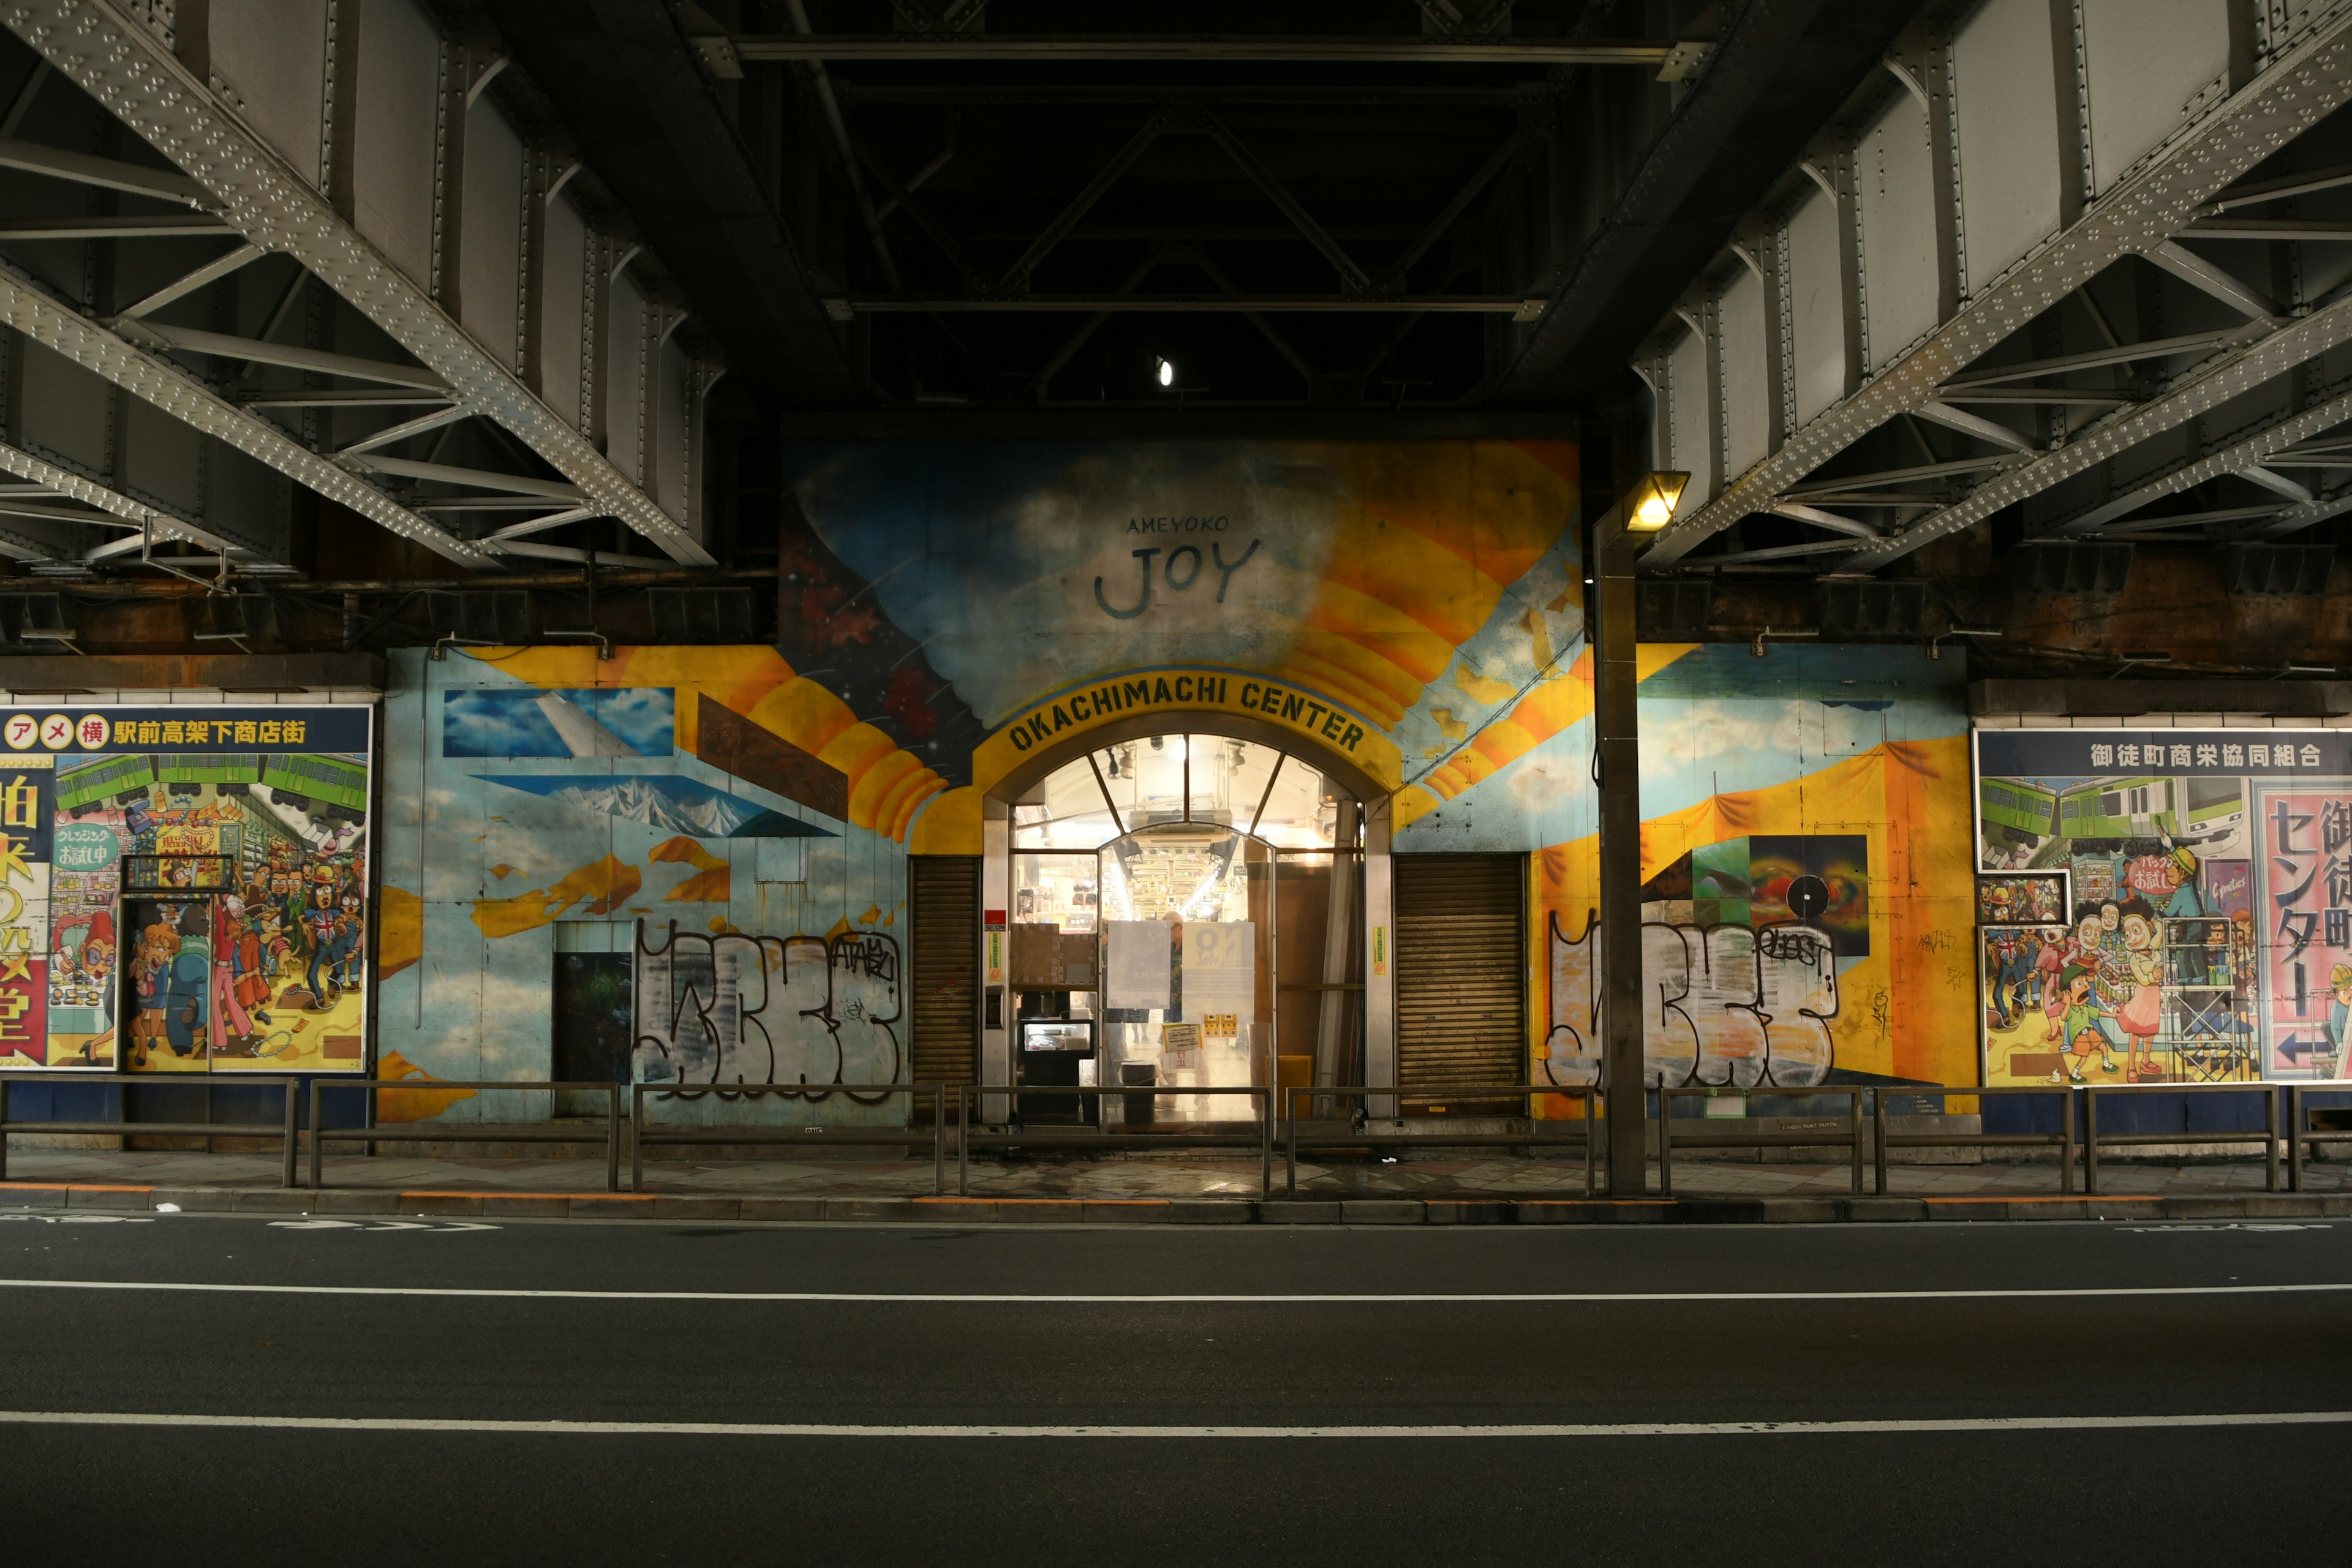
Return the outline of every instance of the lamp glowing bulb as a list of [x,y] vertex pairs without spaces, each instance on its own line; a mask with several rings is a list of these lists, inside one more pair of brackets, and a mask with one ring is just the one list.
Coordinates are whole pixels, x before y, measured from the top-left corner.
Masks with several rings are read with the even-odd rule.
[[1672,521],[1689,476],[1684,472],[1661,472],[1647,476],[1636,489],[1626,527],[1635,531],[1655,531],[1664,528]]
[[1172,387],[1175,378],[1175,368],[1170,361],[1163,357],[1157,360],[1155,374],[1158,384],[1163,388]]

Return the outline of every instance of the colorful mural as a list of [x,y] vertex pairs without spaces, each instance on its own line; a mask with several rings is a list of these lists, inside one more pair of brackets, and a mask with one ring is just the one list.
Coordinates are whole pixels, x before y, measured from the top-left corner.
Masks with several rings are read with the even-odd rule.
[[[1949,1084],[1974,1081],[1974,1046],[1965,1019],[1974,969],[1966,937],[1972,896],[1966,830],[1967,728],[1961,668],[1911,649],[1774,647],[1760,659],[1744,644],[1646,646],[1639,653],[1645,1063],[1651,1084],[1794,1088],[1855,1083]],[[1542,942],[1534,971],[1545,982],[1533,1063],[1538,1081],[1597,1082],[1601,1050],[1597,795],[1591,782],[1590,661],[1580,658],[1569,674],[1586,688],[1578,720],[1430,810],[1427,837],[1475,847],[1498,847],[1496,821],[1523,801],[1559,835],[1534,855],[1529,929]]]
[[[631,1077],[648,1085],[790,1084],[793,1099],[679,1098],[666,1115],[893,1121],[906,1105],[830,1089],[907,1073],[901,942],[908,855],[980,853],[985,795],[1091,731],[1213,727],[1219,713],[1390,794],[1395,853],[1460,850],[1534,856],[1529,1047],[1537,1068],[1571,1084],[1591,1069],[1594,794],[1575,449],[1570,443],[1436,442],[859,445],[799,447],[790,455],[780,548],[778,647],[496,648],[394,660],[380,1026],[409,1081],[543,1077],[555,1055],[549,1017],[618,1016],[610,990],[627,961]],[[1745,644],[1642,650],[1653,1076],[1664,1082],[1968,1082],[1975,1074],[1963,665],[1900,650],[1777,647],[1759,660]],[[487,1120],[546,1114],[524,1098],[490,1093],[437,1101],[421,1086],[398,1103]],[[595,976],[596,996],[548,996],[565,973]],[[1387,929],[1366,932],[1385,973]]]
[[0,710],[0,1066],[145,1071],[361,1071],[364,1066],[371,710],[358,706],[180,706]]
[[[551,1113],[546,1097],[432,1089],[434,1079],[545,1079],[561,1055],[551,1019],[613,1008],[611,966],[563,962],[593,953],[626,960],[633,1035],[617,1060],[646,1083],[811,1085],[790,1103],[693,1096],[656,1107],[673,1120],[904,1120],[904,1101],[831,1095],[821,1085],[900,1080],[898,950],[906,887],[904,839],[921,805],[945,788],[938,774],[768,647],[589,648],[467,649],[436,663],[419,649],[393,657],[379,1016],[383,1040],[415,1088],[382,1091],[379,1116],[530,1121]],[[574,982],[599,987],[595,997],[563,993]]]
[[1979,866],[2007,879],[2038,877],[2068,891],[2063,914],[1979,922],[1979,1005],[1987,1082],[2162,1083],[2352,1078],[2345,1039],[2352,1030],[2352,734],[2326,731],[2071,729],[1985,731],[1977,738]]

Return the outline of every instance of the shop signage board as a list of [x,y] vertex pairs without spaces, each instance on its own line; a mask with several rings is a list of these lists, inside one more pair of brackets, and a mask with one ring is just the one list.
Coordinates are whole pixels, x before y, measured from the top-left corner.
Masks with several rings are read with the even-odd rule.
[[0,1067],[66,1070],[269,1073],[365,1070],[364,1004],[373,709],[357,705],[0,706]]
[[[2352,731],[2284,729],[2160,730],[2120,727],[1977,731],[1977,849],[1981,883],[1978,961],[1986,1081],[2177,1082],[2346,1079],[2352,1072]],[[2021,879],[2063,876],[2070,902],[2063,915],[2045,919],[2046,896]]]

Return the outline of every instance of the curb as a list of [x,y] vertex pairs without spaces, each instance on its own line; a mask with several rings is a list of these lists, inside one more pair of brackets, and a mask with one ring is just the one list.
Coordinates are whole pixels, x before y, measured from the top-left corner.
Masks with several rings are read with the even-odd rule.
[[2352,1217],[2352,1194],[2261,1193],[2171,1195],[1874,1197],[1649,1197],[1635,1199],[1250,1199],[1056,1197],[772,1197],[693,1194],[182,1188],[102,1184],[0,1183],[0,1211],[153,1212],[168,1205],[184,1213],[362,1215],[785,1223],[962,1225],[987,1224],[1384,1226],[1866,1224]]

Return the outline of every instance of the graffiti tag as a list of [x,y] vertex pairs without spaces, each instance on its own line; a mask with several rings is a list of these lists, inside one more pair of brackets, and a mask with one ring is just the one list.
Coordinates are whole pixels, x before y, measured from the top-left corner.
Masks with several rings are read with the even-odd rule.
[[[634,1076],[639,1082],[688,1085],[803,1084],[811,1100],[827,1098],[827,1085],[898,1082],[903,1056],[894,1026],[901,1016],[901,955],[895,939],[877,933],[850,932],[832,938],[680,933],[672,921],[656,948],[640,920],[636,927]],[[861,1103],[886,1099],[879,1093],[850,1095]]]

